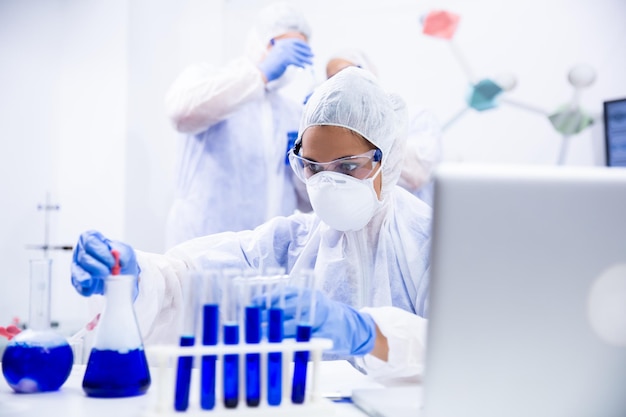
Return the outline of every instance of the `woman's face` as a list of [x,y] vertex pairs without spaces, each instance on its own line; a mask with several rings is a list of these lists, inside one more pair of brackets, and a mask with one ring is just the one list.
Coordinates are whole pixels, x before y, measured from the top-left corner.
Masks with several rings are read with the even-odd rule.
[[[330,162],[340,158],[362,154],[376,148],[371,143],[356,133],[346,128],[335,126],[312,126],[307,128],[302,137],[302,143],[301,156],[312,161],[319,162]],[[380,201],[382,171],[374,180],[374,187],[378,198]],[[374,170],[370,175],[370,177],[376,174],[377,170]]]

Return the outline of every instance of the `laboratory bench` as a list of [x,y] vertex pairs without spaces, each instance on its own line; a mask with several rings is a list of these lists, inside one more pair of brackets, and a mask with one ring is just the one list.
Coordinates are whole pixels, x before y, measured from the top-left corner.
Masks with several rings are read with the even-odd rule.
[[318,371],[319,397],[318,407],[288,404],[284,406],[272,407],[262,404],[258,409],[245,407],[245,403],[234,409],[225,409],[218,406],[213,410],[201,410],[193,398],[199,391],[193,382],[198,380],[198,370],[193,368],[190,407],[186,412],[175,412],[171,401],[164,401],[172,405],[165,408],[159,408],[164,402],[160,393],[169,391],[162,368],[150,368],[152,383],[146,394],[135,397],[102,399],[87,397],[82,388],[82,380],[86,369],[86,365],[74,365],[69,377],[59,391],[31,394],[15,394],[4,378],[0,378],[0,416],[58,417],[147,417],[186,416],[193,417],[206,415],[251,416],[265,416],[296,415],[300,417],[320,415],[334,415],[344,417],[362,417],[366,415],[349,400],[352,390],[362,388],[375,388],[385,390],[384,386],[356,370],[346,361],[321,361]]

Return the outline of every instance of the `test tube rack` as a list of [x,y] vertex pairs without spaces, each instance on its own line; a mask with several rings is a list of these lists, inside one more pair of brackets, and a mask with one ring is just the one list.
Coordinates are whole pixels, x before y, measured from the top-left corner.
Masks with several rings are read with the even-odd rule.
[[[332,401],[321,396],[318,383],[319,365],[322,359],[322,351],[332,348],[332,340],[313,337],[309,342],[297,342],[291,338],[278,343],[271,343],[264,341],[258,344],[177,346],[173,345],[158,345],[146,347],[146,352],[155,378],[152,389],[156,391],[152,396],[155,400],[143,415],[145,417],[164,417],[185,415],[185,417],[208,416],[268,416],[276,417],[297,415],[303,417],[334,414],[336,406]],[[223,377],[223,356],[233,354],[239,355],[239,399],[237,408],[226,408],[220,400]],[[199,368],[200,358],[207,355],[215,355],[217,359],[215,406],[211,411],[200,408],[200,387]],[[245,400],[245,355],[249,353],[259,353],[261,358],[261,401],[258,406],[248,407]],[[186,411],[176,411],[174,405],[177,364],[179,357],[194,357],[194,367],[191,381],[189,405]],[[274,406],[268,404],[266,398],[268,387],[267,369],[268,355],[272,352],[282,352],[282,400],[280,405]],[[292,363],[295,352],[308,351],[309,355],[307,374],[307,387],[304,402],[300,404],[293,404],[291,400],[293,369]]]

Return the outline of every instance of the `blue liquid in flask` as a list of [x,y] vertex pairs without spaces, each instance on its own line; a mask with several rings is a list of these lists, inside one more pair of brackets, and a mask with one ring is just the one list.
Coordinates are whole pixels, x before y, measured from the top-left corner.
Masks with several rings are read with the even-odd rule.
[[105,306],[98,325],[94,346],[90,354],[82,386],[86,394],[91,397],[110,398],[135,396],[144,394],[149,388],[151,381],[147,362],[132,303],[133,293],[136,277],[131,275],[110,275],[105,280]]
[[58,390],[69,377],[73,363],[73,352],[66,339],[50,329],[50,280],[52,259],[35,259],[30,261],[30,302],[29,329],[18,334],[7,344],[2,357],[2,368],[3,374],[8,384],[16,393],[34,393]]
[[25,330],[12,339],[6,347],[2,357],[2,368],[3,374],[8,384],[17,393],[31,393],[53,391],[58,390],[69,377],[73,363],[73,352],[65,338],[51,331],[41,332],[30,330]]
[[122,352],[111,350],[101,350],[93,348],[91,352],[83,382],[83,388],[88,396],[104,398],[123,397],[142,395],[147,391],[151,383],[147,362],[143,348]]

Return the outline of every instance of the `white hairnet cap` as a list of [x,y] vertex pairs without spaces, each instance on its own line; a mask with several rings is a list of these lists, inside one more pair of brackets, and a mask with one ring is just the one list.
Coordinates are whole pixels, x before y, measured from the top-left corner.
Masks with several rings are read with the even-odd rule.
[[269,5],[260,11],[257,20],[256,29],[261,40],[267,45],[272,38],[290,32],[300,32],[309,39],[311,36],[311,29],[307,21],[302,13],[295,6],[288,2],[277,2]]
[[333,59],[341,59],[349,62],[353,64],[370,72],[376,76],[378,76],[378,73],[376,67],[364,52],[360,50],[353,48],[347,48],[336,52],[329,59],[329,61]]
[[347,128],[359,134],[382,151],[382,200],[398,181],[401,171],[404,147],[406,142],[408,121],[406,105],[403,99],[397,94],[385,92],[379,85],[374,75],[367,71],[356,67],[350,67],[341,71],[320,85],[314,92],[307,103],[299,128],[299,141],[308,126],[329,125]]
[[261,60],[271,39],[289,32],[299,32],[306,36],[308,40],[311,36],[311,28],[301,11],[292,4],[284,1],[273,3],[267,6],[260,11],[256,19],[255,24],[248,37],[246,48],[246,55],[255,62]]

